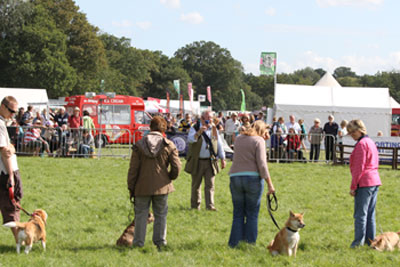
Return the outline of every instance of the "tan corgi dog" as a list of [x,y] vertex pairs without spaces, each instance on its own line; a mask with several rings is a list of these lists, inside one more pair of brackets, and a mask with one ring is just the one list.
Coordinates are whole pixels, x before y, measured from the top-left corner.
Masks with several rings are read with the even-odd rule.
[[280,254],[285,254],[289,256],[294,256],[295,258],[300,238],[299,231],[300,229],[305,227],[304,223],[303,218],[304,213],[298,213],[296,214],[290,211],[290,215],[287,221],[286,220],[285,228],[283,228],[277,233],[275,237],[267,247],[273,256]]
[[[135,220],[133,220],[127,227],[119,238],[116,243],[117,246],[132,246],[134,237],[135,225]],[[154,222],[154,215],[150,212],[149,211],[147,223],[149,224],[153,222]]]
[[375,238],[371,243],[370,247],[379,251],[393,251],[395,248],[400,249],[400,237],[399,239],[400,232],[397,233],[393,232],[386,232],[382,234],[375,237]]
[[20,248],[23,243],[25,243],[25,253],[28,254],[32,248],[33,242],[41,241],[44,251],[46,248],[46,228],[45,230],[47,219],[47,213],[41,209],[36,209],[28,222],[8,222],[2,226],[9,227],[17,227],[18,231],[18,238],[17,245],[16,249],[17,253],[20,253]]

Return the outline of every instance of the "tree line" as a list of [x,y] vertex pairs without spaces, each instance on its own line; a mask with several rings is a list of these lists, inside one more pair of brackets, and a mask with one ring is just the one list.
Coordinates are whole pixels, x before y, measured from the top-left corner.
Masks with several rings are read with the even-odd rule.
[[[104,80],[104,90],[133,96],[165,98],[167,89],[174,100],[179,97],[173,87],[173,80],[180,80],[181,90],[187,100],[187,83],[192,82],[195,95],[206,94],[206,86],[212,86],[213,108],[217,110],[240,109],[241,97],[240,89],[245,90],[247,110],[254,110],[273,105],[274,83],[272,76],[256,76],[244,73],[242,63],[233,58],[230,51],[213,42],[197,41],[178,49],[171,58],[161,52],[134,48],[130,39],[123,37],[119,38],[110,34],[102,32],[95,26],[90,24],[73,0],[1,0],[0,5],[0,87],[45,88],[50,98],[102,91],[99,81]],[[391,95],[400,102],[400,71],[378,72],[374,75],[358,75],[347,67],[338,67],[333,74],[341,86],[379,87],[389,87]],[[313,85],[323,76],[324,70],[307,67],[290,73],[277,74],[277,83]]]

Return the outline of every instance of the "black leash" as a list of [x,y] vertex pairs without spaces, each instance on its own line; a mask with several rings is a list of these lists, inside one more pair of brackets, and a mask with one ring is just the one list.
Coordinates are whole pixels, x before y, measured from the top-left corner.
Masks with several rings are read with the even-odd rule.
[[[278,201],[276,196],[274,192],[273,194],[267,195],[267,205],[269,214],[272,220],[276,227],[280,230],[280,228],[277,223],[274,217],[273,216],[272,211],[276,211],[278,208]],[[274,208],[272,208],[272,202],[275,202],[275,204]]]
[[[128,220],[130,222],[132,222],[133,221],[134,217],[134,209],[135,201],[135,197],[131,197],[133,198],[130,198],[130,203],[132,204],[132,208],[129,209]],[[131,216],[133,215],[133,219],[132,218]]]

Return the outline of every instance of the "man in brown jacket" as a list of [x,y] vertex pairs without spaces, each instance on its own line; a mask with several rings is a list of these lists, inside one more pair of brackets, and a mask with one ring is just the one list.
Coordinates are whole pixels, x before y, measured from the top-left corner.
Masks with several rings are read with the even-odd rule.
[[167,200],[169,193],[174,191],[172,181],[178,177],[181,168],[181,164],[177,150],[173,142],[164,137],[163,135],[167,127],[166,121],[160,116],[155,116],[150,123],[150,128],[151,132],[141,140],[136,143],[133,148],[128,175],[128,187],[131,198],[134,198],[135,220],[135,229],[133,245],[140,247],[144,246],[149,209],[151,202],[155,218],[153,232],[153,243],[159,248],[167,244],[166,237],[166,221],[168,209]]

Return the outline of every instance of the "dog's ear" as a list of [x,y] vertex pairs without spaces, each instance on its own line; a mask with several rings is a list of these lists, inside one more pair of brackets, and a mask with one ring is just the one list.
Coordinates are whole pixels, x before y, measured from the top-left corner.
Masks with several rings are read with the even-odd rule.
[[373,240],[372,240],[369,238],[368,238],[371,244],[375,241]]
[[305,212],[302,212],[301,215],[304,216]]
[[290,215],[291,217],[295,217],[295,215],[290,209]]

